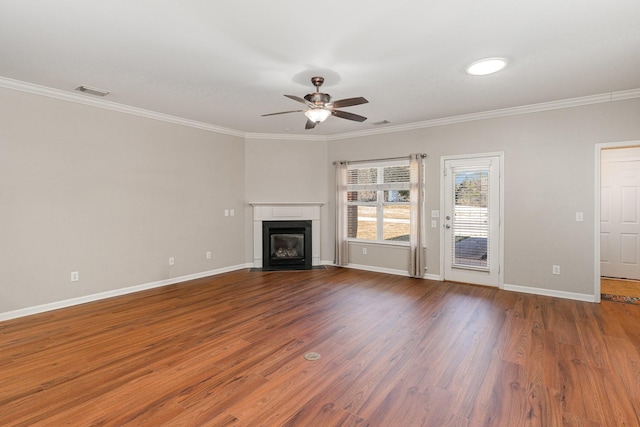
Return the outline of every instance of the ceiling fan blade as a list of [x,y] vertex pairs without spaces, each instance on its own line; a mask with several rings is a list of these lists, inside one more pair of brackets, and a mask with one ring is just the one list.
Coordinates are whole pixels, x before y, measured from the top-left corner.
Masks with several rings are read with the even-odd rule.
[[337,110],[332,110],[331,112],[333,116],[335,116],[341,118],[355,121],[359,122],[363,122],[368,119],[367,118],[359,115],[343,111]]
[[362,97],[353,97],[355,98],[351,98],[339,100],[332,103],[334,108],[340,108],[358,105],[368,103],[368,100]]
[[297,96],[293,95],[283,95],[286,97],[295,101],[302,103],[306,105],[309,105],[309,103],[303,99]]
[[315,128],[316,124],[316,122],[309,120],[307,120],[305,127],[306,131],[307,130]]
[[274,113],[264,114],[263,113],[262,117],[283,114],[299,112],[305,111],[303,110],[293,110],[291,111],[287,111]]

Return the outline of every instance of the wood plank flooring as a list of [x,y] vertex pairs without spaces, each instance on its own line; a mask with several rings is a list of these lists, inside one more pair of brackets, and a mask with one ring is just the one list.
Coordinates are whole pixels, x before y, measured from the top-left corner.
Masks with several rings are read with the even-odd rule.
[[[640,306],[606,302],[595,304],[503,291],[491,288],[437,282],[338,268],[297,272],[235,272],[0,323],[0,426],[121,426],[126,425],[179,426],[640,426]],[[302,357],[311,350],[321,354],[320,360],[308,361]]]
[[640,281],[623,279],[607,278],[602,277],[601,280],[601,294],[618,295],[627,297],[640,298]]

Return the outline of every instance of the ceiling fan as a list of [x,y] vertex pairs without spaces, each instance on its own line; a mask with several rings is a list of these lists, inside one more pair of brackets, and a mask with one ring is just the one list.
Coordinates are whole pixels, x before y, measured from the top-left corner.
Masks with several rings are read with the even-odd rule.
[[331,102],[331,95],[319,92],[319,88],[324,82],[324,77],[312,77],[310,82],[316,87],[316,92],[304,96],[304,99],[293,95],[283,95],[288,98],[306,105],[307,110],[295,110],[261,115],[264,117],[268,116],[299,112],[303,112],[307,118],[305,129],[313,129],[317,124],[322,122],[332,115],[336,117],[359,122],[364,122],[367,118],[359,115],[335,109],[339,108],[353,106],[368,103],[368,100],[362,97],[349,98]]

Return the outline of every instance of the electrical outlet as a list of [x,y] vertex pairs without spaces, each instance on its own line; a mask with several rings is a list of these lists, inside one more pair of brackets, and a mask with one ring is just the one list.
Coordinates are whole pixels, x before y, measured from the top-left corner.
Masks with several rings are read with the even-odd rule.
[[75,272],[71,272],[71,274],[70,278],[71,282],[75,282],[79,281],[79,272],[77,271],[73,271]]
[[557,275],[561,274],[560,273],[560,266],[558,265],[553,265],[552,268],[552,274]]
[[431,222],[431,226],[432,228],[436,228],[437,226],[437,222],[436,220],[432,220]]
[[212,253],[211,251],[207,251],[206,254],[206,259],[211,259],[212,257]]
[[235,211],[236,210],[232,209],[230,211],[230,216],[235,216]]
[[362,253],[363,255],[367,255],[367,248],[362,248]]
[[175,262],[174,257],[169,257],[169,264],[170,266],[174,265]]

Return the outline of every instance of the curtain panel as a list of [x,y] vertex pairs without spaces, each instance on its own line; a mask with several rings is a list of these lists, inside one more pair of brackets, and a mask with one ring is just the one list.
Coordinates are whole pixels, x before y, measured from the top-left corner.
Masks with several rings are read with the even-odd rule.
[[347,161],[337,161],[335,164],[336,203],[335,251],[334,265],[338,266],[346,266],[348,263],[347,225]]
[[426,264],[425,259],[425,241],[424,218],[424,200],[425,196],[424,189],[424,163],[422,154],[412,154],[410,158],[410,254],[408,274],[412,277],[423,278],[425,271]]

